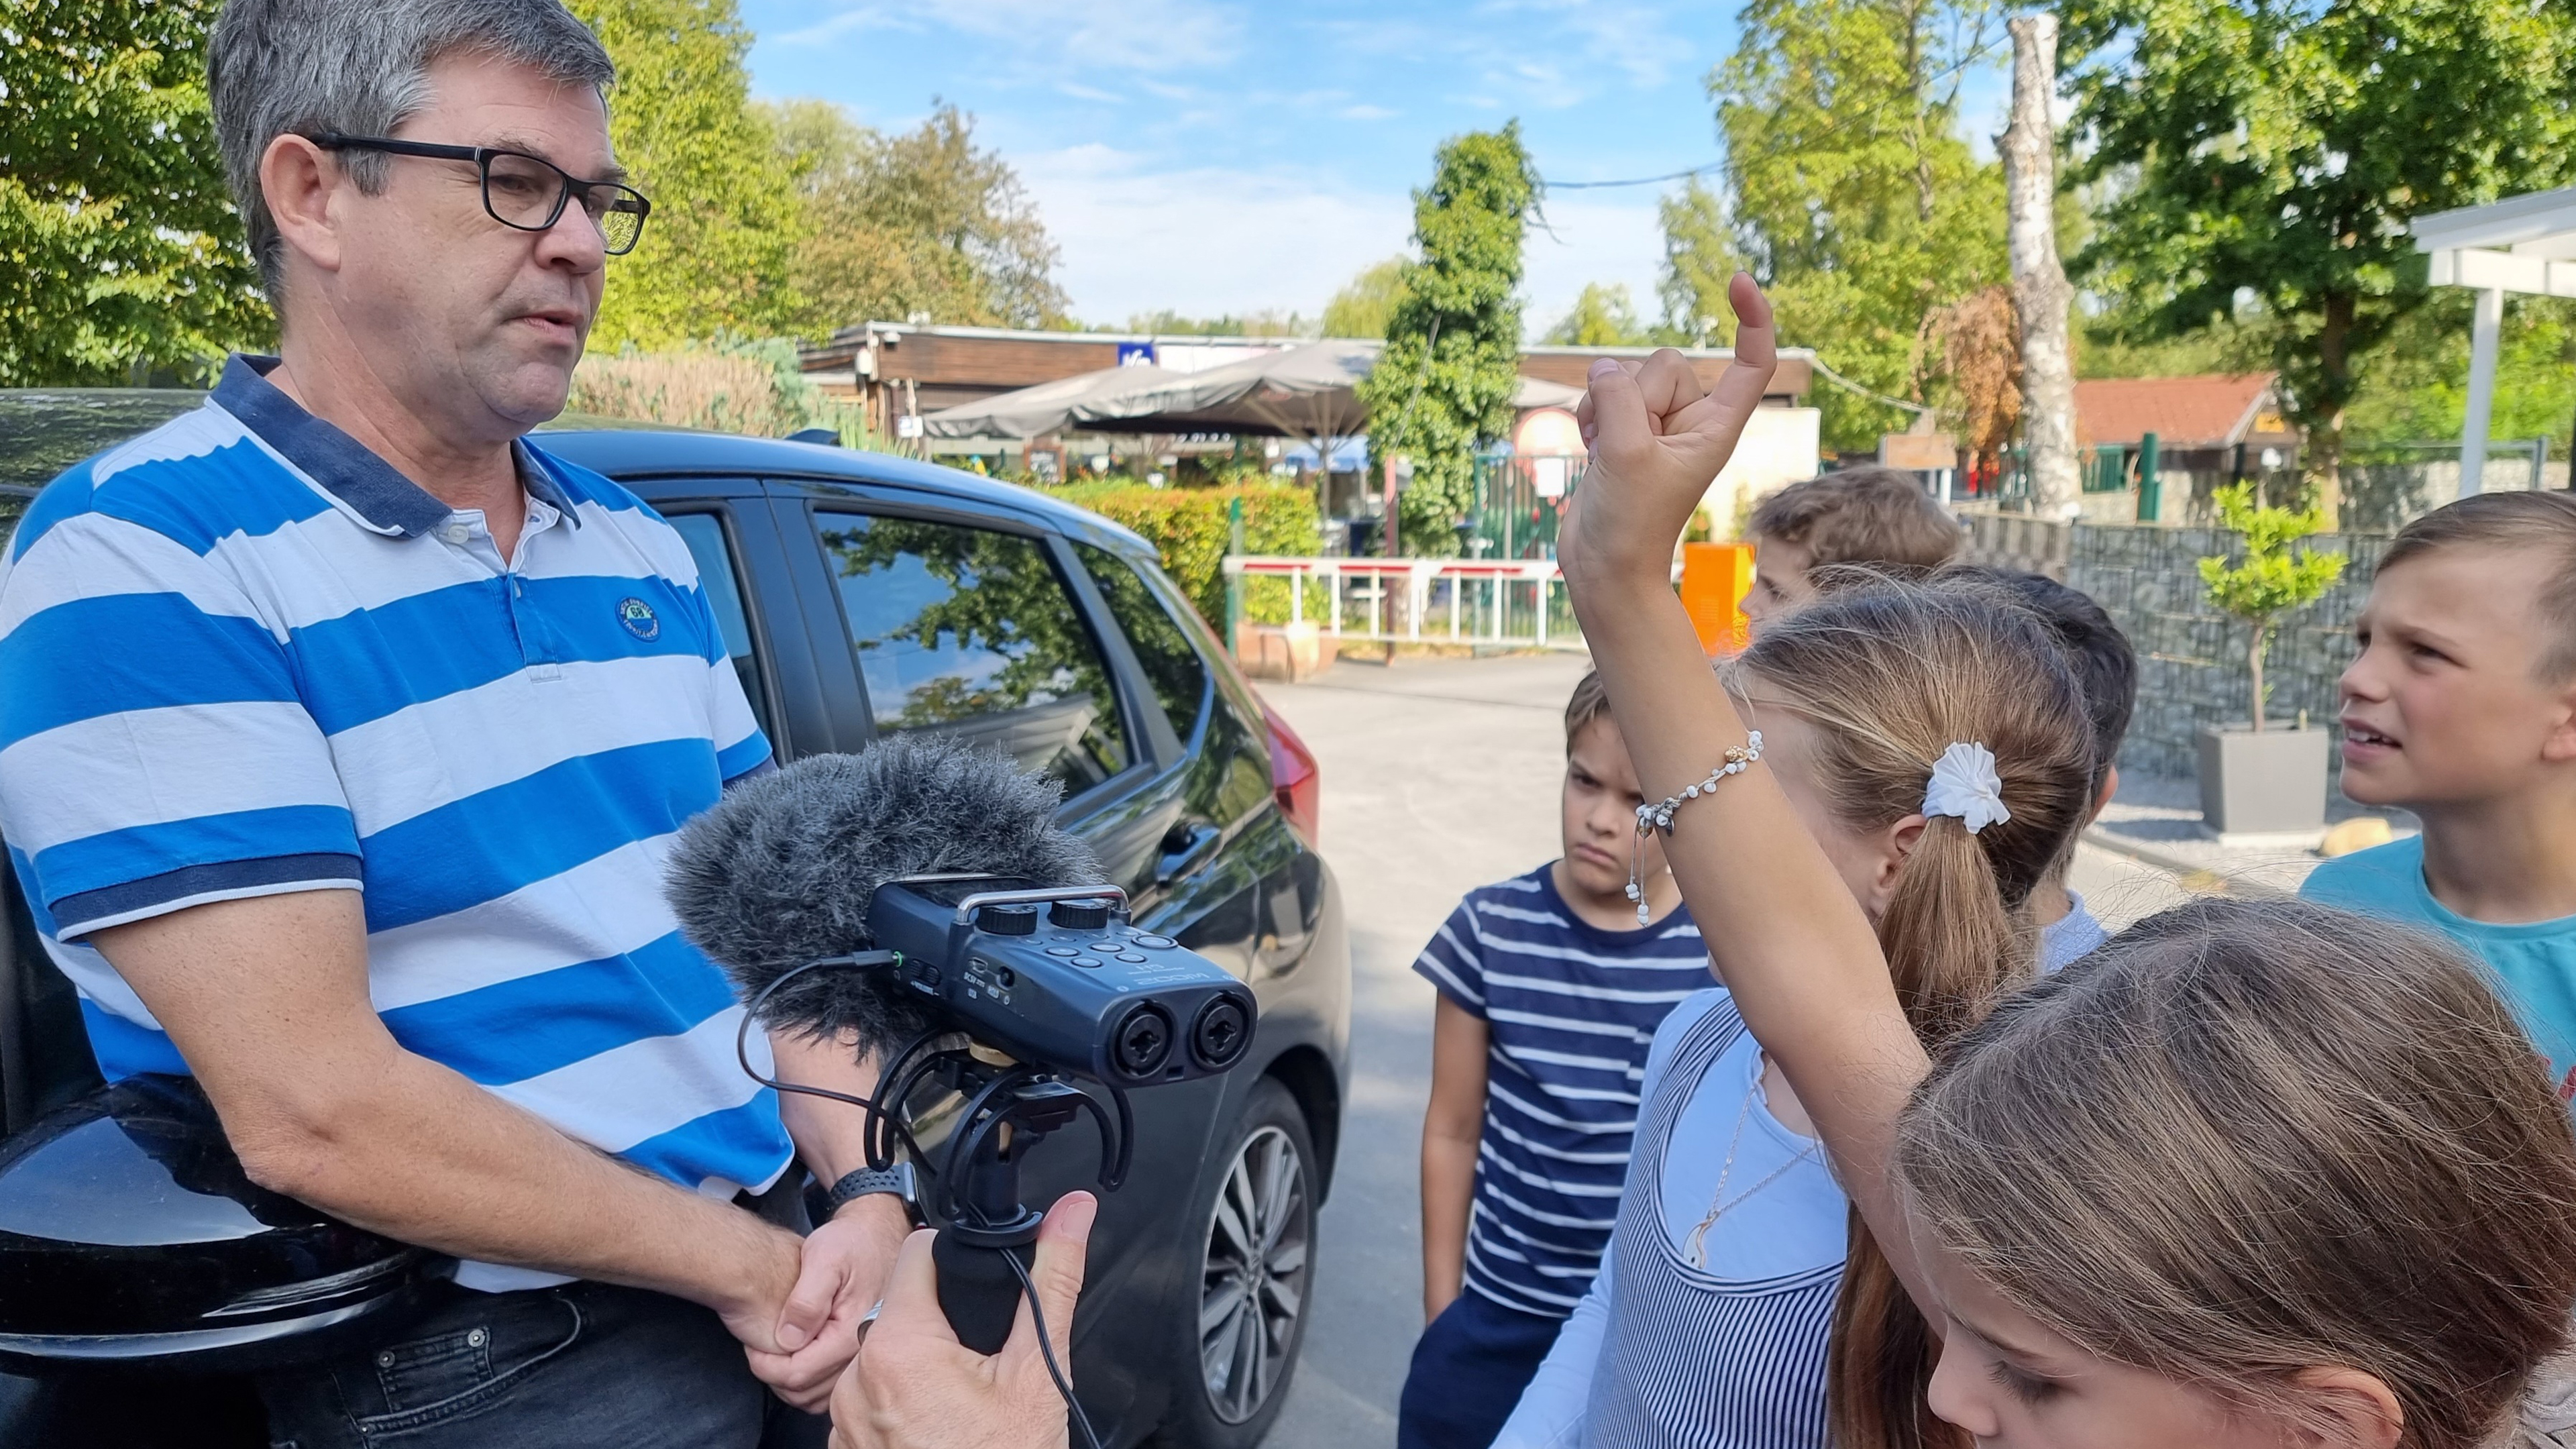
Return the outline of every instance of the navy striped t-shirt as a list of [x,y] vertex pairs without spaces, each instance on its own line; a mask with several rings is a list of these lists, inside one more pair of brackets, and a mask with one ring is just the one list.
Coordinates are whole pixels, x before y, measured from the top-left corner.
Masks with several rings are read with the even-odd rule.
[[1486,1115],[1466,1251],[1466,1287],[1504,1306],[1557,1319],[1570,1314],[1593,1279],[1615,1223],[1637,1117],[1644,1064],[1657,1027],[1677,1003],[1711,984],[1707,949],[1685,906],[1641,930],[1606,931],[1582,921],[1564,902],[1545,868],[1469,892],[1414,965],[1449,1000],[1487,1022],[1490,1040]]

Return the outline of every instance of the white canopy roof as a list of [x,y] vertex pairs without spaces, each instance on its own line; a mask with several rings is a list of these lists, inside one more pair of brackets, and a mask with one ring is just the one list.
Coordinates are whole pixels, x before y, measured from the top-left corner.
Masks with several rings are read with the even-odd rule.
[[[1245,432],[1315,438],[1348,437],[1366,429],[1366,411],[1354,389],[1375,365],[1382,342],[1327,338],[1191,374],[1135,366],[1044,384],[928,415],[924,424],[931,435],[1029,437],[1066,428],[1111,432]],[[1517,408],[1572,407],[1582,390],[1523,376],[1513,402]]]
[[2432,285],[2474,288],[2479,294],[2473,317],[2472,353],[2462,447],[2460,493],[2480,492],[2491,410],[2504,293],[2576,297],[2576,188],[2566,188],[2418,217],[2409,226],[2419,251],[2429,254]]

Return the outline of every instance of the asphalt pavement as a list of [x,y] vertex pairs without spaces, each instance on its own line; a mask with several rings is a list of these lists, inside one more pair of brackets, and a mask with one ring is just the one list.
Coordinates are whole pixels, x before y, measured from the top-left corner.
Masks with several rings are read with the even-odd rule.
[[[1322,775],[1321,845],[1343,891],[1354,959],[1352,1082],[1333,1191],[1322,1215],[1316,1278],[1302,1364],[1267,1449],[1357,1449],[1394,1443],[1396,1406],[1420,1320],[1418,1136],[1427,1099],[1434,992],[1408,969],[1414,956],[1467,889],[1528,870],[1557,854],[1563,704],[1588,663],[1579,654],[1482,659],[1403,659],[1391,665],[1345,661],[1305,684],[1260,687],[1317,755]],[[2080,852],[2074,884],[2112,927],[2183,898],[2183,889],[2164,871],[2087,846]]]

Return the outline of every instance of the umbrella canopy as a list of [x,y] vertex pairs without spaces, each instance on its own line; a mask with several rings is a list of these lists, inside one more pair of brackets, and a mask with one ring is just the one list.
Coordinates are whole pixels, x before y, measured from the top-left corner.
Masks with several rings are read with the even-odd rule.
[[1063,378],[926,414],[923,425],[928,436],[940,438],[1029,438],[1060,430],[1074,407],[1094,398],[1126,390],[1144,389],[1177,375],[1149,364],[1131,364]]
[[[1132,366],[1036,386],[928,415],[925,425],[933,437],[1032,436],[1067,427],[1099,432],[1276,434],[1310,439],[1344,437],[1366,431],[1368,409],[1357,399],[1356,384],[1372,370],[1384,344],[1373,340],[1327,339],[1192,373]],[[1515,408],[1570,407],[1582,397],[1582,390],[1523,376],[1514,397]]]
[[1170,376],[1146,388],[1125,389],[1086,400],[1071,409],[1074,423],[1109,431],[1272,433],[1305,437],[1349,435],[1363,430],[1366,411],[1353,389],[1374,365],[1382,344],[1371,341],[1332,339],[1252,357],[1206,371]]

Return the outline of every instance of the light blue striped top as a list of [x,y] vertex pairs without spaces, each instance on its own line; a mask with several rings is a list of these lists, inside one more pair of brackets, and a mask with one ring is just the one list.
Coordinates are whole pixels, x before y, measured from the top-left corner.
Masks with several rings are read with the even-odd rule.
[[[97,929],[213,901],[324,888],[364,892],[371,996],[393,1037],[585,1142],[689,1187],[719,1195],[772,1182],[791,1154],[773,1095],[749,1082],[732,1058],[738,1009],[721,974],[681,938],[660,890],[664,858],[679,826],[769,759],[682,538],[639,500],[607,479],[519,445],[529,516],[514,558],[504,562],[478,512],[454,511],[264,380],[265,364],[235,357],[207,406],[69,470],[29,508],[0,565],[0,828],[51,955],[78,988],[94,1048],[107,1076],[188,1070],[158,1022],[84,937]],[[470,1266],[461,1282],[515,1287],[528,1276]]]
[[[1645,1075],[1644,1106],[1619,1224],[1598,1276],[1560,1334],[1495,1442],[1495,1449],[1565,1449],[1593,1445],[1651,1449],[1824,1449],[1825,1369],[1833,1309],[1848,1244],[1849,1206],[1818,1143],[1780,1124],[1762,1092],[1763,1057],[1725,989],[1699,992],[1672,1012],[1657,1031]],[[1688,1251],[1701,1221],[1721,1205],[1696,1262]]]

